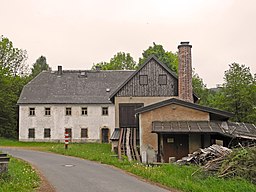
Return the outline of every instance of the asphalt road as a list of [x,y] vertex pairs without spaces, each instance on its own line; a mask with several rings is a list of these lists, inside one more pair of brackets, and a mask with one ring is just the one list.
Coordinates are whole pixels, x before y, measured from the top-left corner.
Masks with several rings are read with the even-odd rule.
[[28,150],[13,148],[0,148],[0,151],[22,159],[36,166],[39,170],[54,187],[57,192],[166,192],[168,191],[159,187],[140,180],[117,169],[108,166],[77,158],[64,156],[50,153]]

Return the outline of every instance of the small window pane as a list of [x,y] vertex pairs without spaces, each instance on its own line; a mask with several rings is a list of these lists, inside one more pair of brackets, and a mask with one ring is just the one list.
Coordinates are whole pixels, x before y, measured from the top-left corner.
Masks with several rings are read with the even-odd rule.
[[33,128],[29,128],[28,133],[28,138],[35,138],[35,129]]
[[102,107],[102,115],[103,115],[107,116],[108,114],[108,107]]
[[35,108],[29,108],[29,114],[30,116],[34,116],[35,114]]
[[51,114],[51,109],[49,108],[45,108],[45,114],[46,116],[50,116]]
[[86,128],[82,128],[81,131],[81,138],[88,138],[88,129]]
[[44,131],[44,138],[50,138],[51,136],[51,129],[47,128],[45,128]]
[[82,107],[82,110],[81,115],[87,115],[87,107]]
[[69,107],[67,108],[66,109],[66,116],[71,116],[72,114],[71,108]]
[[148,83],[148,76],[146,75],[140,75],[139,78],[140,85],[147,85]]
[[159,85],[166,85],[167,83],[167,76],[164,74],[161,75],[160,74],[158,79]]

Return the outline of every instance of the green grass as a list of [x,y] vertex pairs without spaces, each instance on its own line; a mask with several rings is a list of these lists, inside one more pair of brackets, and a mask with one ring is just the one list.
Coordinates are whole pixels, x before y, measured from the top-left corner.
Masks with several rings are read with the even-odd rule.
[[0,175],[0,192],[28,192],[35,191],[35,190],[40,184],[40,180],[38,176],[35,171],[31,168],[31,166],[23,161],[13,158],[11,158],[8,167],[8,173],[3,175]]
[[218,178],[214,176],[208,176],[200,171],[192,176],[192,174],[198,170],[198,167],[194,166],[180,166],[171,164],[167,164],[159,166],[146,166],[136,162],[128,162],[125,157],[123,161],[119,161],[115,155],[111,151],[111,146],[108,144],[88,143],[86,144],[70,144],[68,150],[64,150],[64,144],[52,143],[29,143],[5,140],[0,139],[0,146],[3,145],[26,147],[40,147],[40,150],[44,150],[66,155],[78,157],[114,166],[139,176],[150,181],[156,182],[165,186],[178,189],[182,191],[189,192],[245,192],[256,192],[256,186],[245,180],[237,178],[235,179],[224,179]]

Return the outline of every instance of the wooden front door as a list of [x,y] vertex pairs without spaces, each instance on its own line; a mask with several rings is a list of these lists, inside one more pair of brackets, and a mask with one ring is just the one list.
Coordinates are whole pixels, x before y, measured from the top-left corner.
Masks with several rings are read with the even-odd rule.
[[182,134],[173,135],[165,134],[167,135],[163,135],[163,156],[164,162],[169,162],[169,157],[175,157],[176,159],[177,160],[182,158],[183,157],[188,155],[189,151],[189,146],[188,135]]
[[101,131],[102,139],[102,143],[108,143],[109,141],[109,129],[107,128],[102,128]]

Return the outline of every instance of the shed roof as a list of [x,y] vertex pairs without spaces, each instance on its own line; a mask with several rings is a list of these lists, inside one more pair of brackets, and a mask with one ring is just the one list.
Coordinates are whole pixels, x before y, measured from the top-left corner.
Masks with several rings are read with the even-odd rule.
[[46,71],[42,72],[25,86],[22,91],[19,99],[17,104],[61,104],[65,103],[76,104],[85,104],[110,103],[109,98],[110,94],[114,92],[134,71],[128,70],[121,70],[123,71],[115,70],[104,71],[88,70],[63,70],[63,74],[59,75],[56,70],[55,72]]
[[251,139],[256,140],[256,127],[254,124],[242,123],[233,122],[219,121],[166,121],[162,122],[158,121],[154,121],[153,124],[152,132],[157,133],[218,133],[227,136],[231,137],[240,138]]
[[193,109],[201,111],[210,113],[210,119],[219,120],[227,120],[228,118],[233,116],[233,114],[229,112],[216,109],[204,106],[189,102],[174,98],[170,98],[172,99],[169,99],[156,103],[140,108],[136,110],[136,113],[143,113],[149,111],[165,106],[172,104],[176,104],[179,105]]

